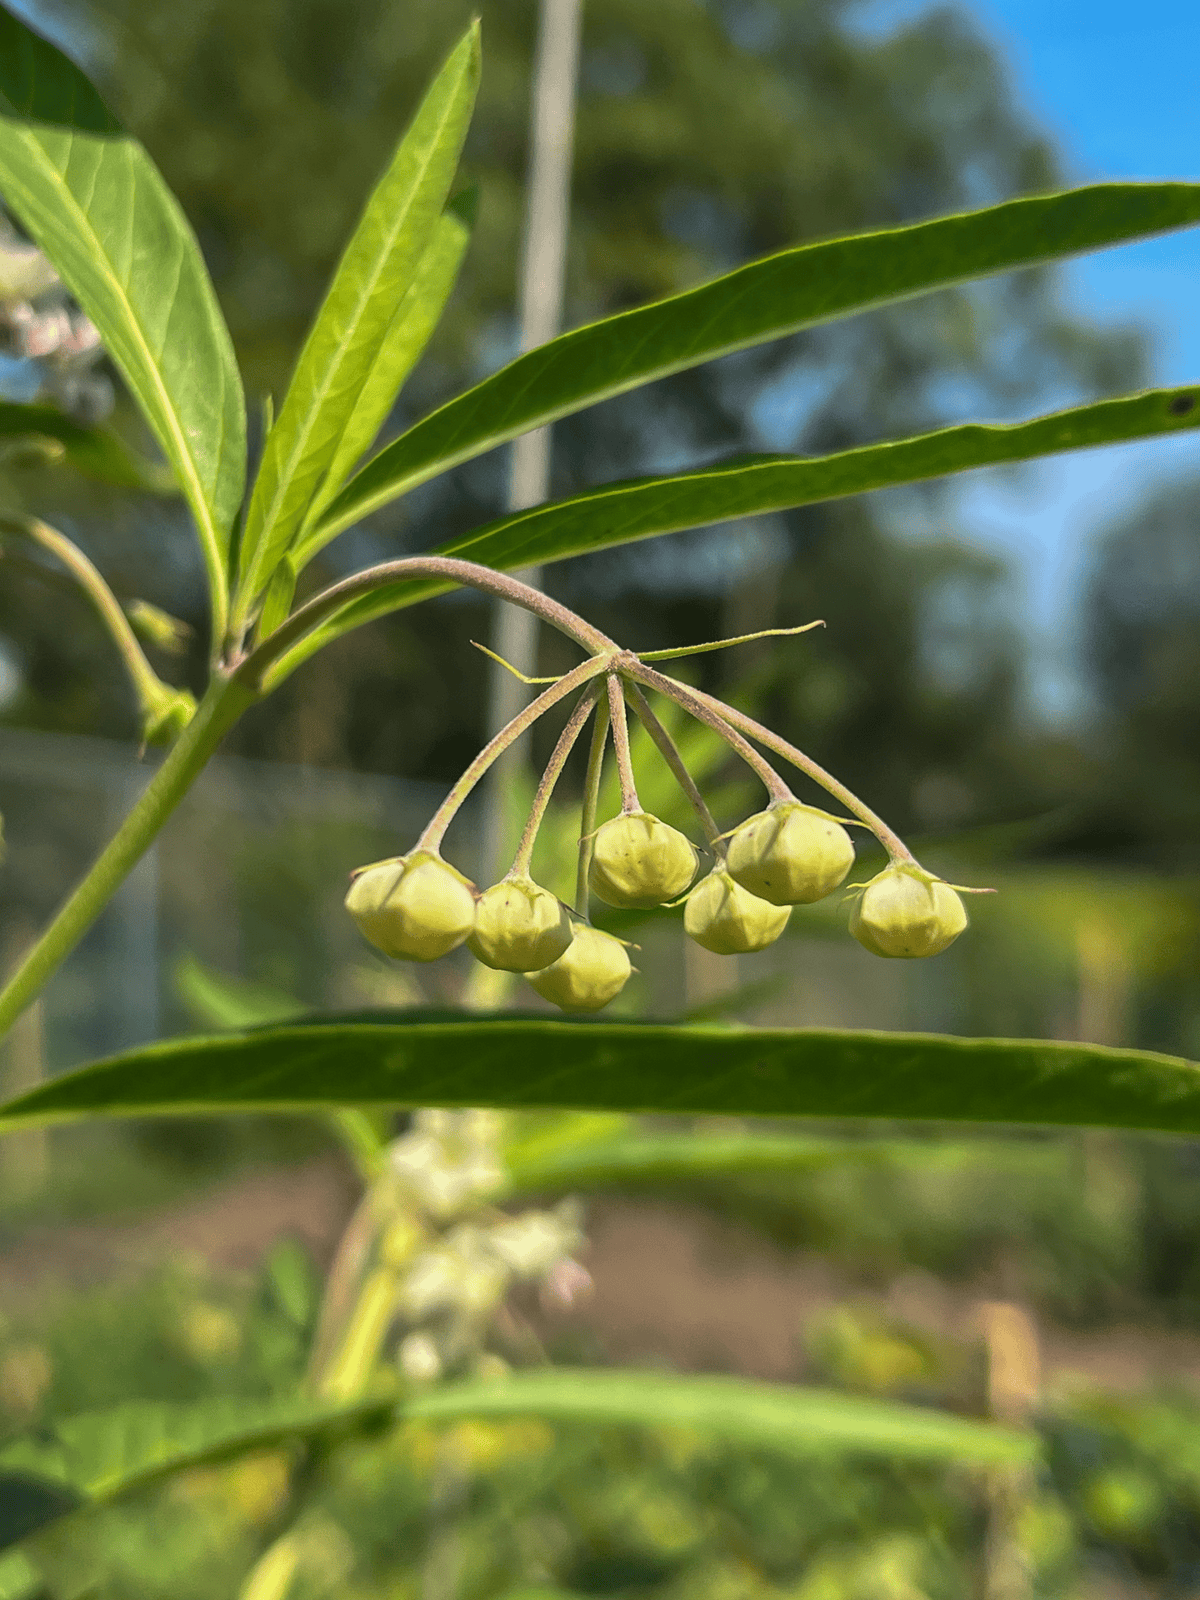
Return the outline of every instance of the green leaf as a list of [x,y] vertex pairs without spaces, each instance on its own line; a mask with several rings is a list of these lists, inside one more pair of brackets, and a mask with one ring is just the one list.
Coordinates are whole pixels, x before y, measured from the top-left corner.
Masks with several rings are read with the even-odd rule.
[[438,1386],[405,1401],[400,1415],[412,1419],[447,1421],[470,1417],[536,1416],[550,1421],[599,1426],[672,1427],[701,1433],[723,1443],[803,1458],[830,1452],[860,1452],[899,1458],[985,1463],[1030,1461],[1039,1454],[1036,1436],[931,1410],[826,1391],[712,1376],[682,1377],[655,1372],[572,1369],[539,1369],[515,1372],[502,1379],[470,1380]]
[[167,470],[133,452],[114,431],[101,427],[85,427],[51,406],[0,401],[0,438],[11,440],[51,440],[62,447],[62,461],[96,480],[120,487],[139,489],[158,494],[176,493],[175,477]]
[[340,480],[371,442],[401,382],[419,354],[449,291],[465,241],[459,217],[442,218],[475,102],[480,67],[479,27],[475,22],[448,57],[370,199],[344,254],[301,354],[282,407],[269,436],[249,506],[241,551],[237,622],[244,621],[313,504]]
[[178,479],[195,519],[207,566],[215,620],[224,628],[230,529],[241,502],[245,467],[244,401],[232,345],[194,235],[181,210],[143,148],[117,125],[84,75],[62,53],[0,9],[0,192],[101,333],[106,350],[121,371]]
[[[311,527],[377,437],[406,378],[416,364],[437,325],[457,279],[470,237],[471,196],[455,201],[437,221],[432,238],[417,266],[416,274],[384,334],[353,410],[344,425],[336,450],[305,521],[305,528]],[[291,560],[297,572],[327,543],[330,536],[316,531],[301,537]]]
[[256,983],[218,971],[201,963],[192,954],[185,954],[176,964],[173,975],[173,985],[175,992],[195,1021],[201,1025],[222,1028],[246,1028],[292,1020],[308,1009],[292,996],[271,986]]
[[[501,570],[552,561],[690,527],[774,511],[1055,453],[1200,428],[1200,392],[1192,388],[1154,391],[1077,407],[1019,423],[957,425],[907,439],[858,447],[823,457],[762,456],[675,475],[610,484],[503,518],[437,548],[436,554],[461,556]],[[444,591],[448,584],[410,581],[385,586],[347,605],[286,655],[280,678],[335,637],[376,618]]]
[[[0,1557],[0,1600],[45,1600],[47,1593],[40,1575],[21,1551],[13,1550]],[[0,1548],[3,1542],[3,1530],[6,1524],[8,1509],[6,1504],[0,1511]]]
[[[370,1425],[388,1416],[388,1403],[377,1400],[331,1403],[290,1397],[284,1400],[256,1401],[223,1397],[187,1405],[139,1401],[66,1419],[34,1436],[22,1437],[0,1450],[0,1503],[7,1511],[0,1525],[0,1548],[81,1507],[102,1504],[173,1472],[314,1434]],[[7,1516],[9,1505],[21,1506],[24,1516]]]
[[58,1123],[96,1114],[118,1116],[256,1110],[315,1110],[337,1105],[413,1105],[543,1107],[781,1116],[896,1118],[1124,1127],[1200,1134],[1200,1067],[1178,1058],[1142,1051],[1036,1040],[970,1039],[944,1035],[587,1022],[417,1012],[357,1020],[335,1017],[231,1035],[159,1042],[68,1073],[0,1106],[0,1126]]
[[915,1164],[925,1171],[934,1163],[957,1168],[970,1156],[968,1147],[912,1142],[742,1135],[657,1135],[635,1132],[570,1147],[526,1154],[518,1150],[506,1154],[508,1195],[544,1193],[557,1190],[592,1191],[610,1188],[658,1187],[679,1182],[713,1182],[754,1174],[812,1171],[849,1162]]
[[323,521],[330,532],[339,530],[439,473],[540,425],[680,370],[826,321],[983,276],[1047,262],[1200,221],[1200,184],[1105,184],[1009,202],[965,214],[803,246],[749,264],[706,285],[567,333],[519,358],[417,424],[368,463],[330,506]]

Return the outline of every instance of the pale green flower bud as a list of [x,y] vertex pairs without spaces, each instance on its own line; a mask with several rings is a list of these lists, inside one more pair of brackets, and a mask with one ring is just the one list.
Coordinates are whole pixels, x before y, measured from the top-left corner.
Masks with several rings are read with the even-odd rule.
[[552,893],[533,882],[528,876],[508,878],[484,891],[477,904],[474,929],[467,942],[469,950],[484,964],[494,969],[524,973],[543,969],[562,956],[572,941],[573,929],[565,907]]
[[852,912],[849,925],[851,933],[868,950],[883,957],[912,958],[935,955],[946,949],[969,924],[963,901],[951,886],[918,868],[893,864],[875,877],[865,887]]
[[809,904],[826,896],[844,880],[854,860],[854,846],[845,828],[821,810],[796,802],[783,802],[749,818],[730,835],[727,853],[727,869],[734,879],[752,894],[775,905]]
[[717,868],[702,880],[691,893],[686,904],[684,920],[685,932],[703,947],[718,954],[732,955],[762,950],[780,937],[791,915],[791,906],[779,907],[761,899],[740,886],[727,871]]
[[476,902],[472,884],[463,875],[431,851],[415,851],[411,855],[370,865],[357,873],[344,902],[365,937],[385,954],[402,960],[434,961],[462,944],[474,927]]
[[679,897],[692,881],[698,864],[698,851],[683,834],[648,813],[631,811],[609,821],[600,828],[595,837],[589,884],[598,897],[611,905],[623,908],[652,908]]
[[543,970],[527,974],[527,980],[540,995],[564,1010],[590,1012],[603,1008],[621,991],[633,970],[624,945],[611,935],[583,924],[576,924],[573,941],[564,954]]

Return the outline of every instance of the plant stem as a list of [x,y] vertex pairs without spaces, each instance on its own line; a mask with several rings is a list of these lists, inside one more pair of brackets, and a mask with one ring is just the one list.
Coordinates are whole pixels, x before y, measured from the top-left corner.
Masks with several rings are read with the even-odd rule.
[[101,574],[90,560],[69,538],[38,518],[3,514],[0,518],[0,533],[9,530],[50,552],[69,572],[93,606],[121,655],[143,713],[153,710],[165,695],[172,692],[157,676],[146,657],[122,608]]
[[584,693],[563,730],[543,774],[509,875],[528,875],[537,835],[555,786],[568,758],[594,707],[600,692],[598,685],[592,683]]
[[0,994],[0,1038],[4,1034],[86,932],[172,813],[223,737],[256,697],[240,685],[227,680],[214,682],[191,720],[118,830],[81,883],[71,895]]
[[[271,669],[325,621],[349,603],[385,587],[405,581],[438,580],[455,585],[465,585],[522,606],[574,640],[592,655],[619,649],[613,640],[563,605],[517,579],[480,564],[452,557],[416,556],[378,565],[356,574],[322,592],[297,611],[238,665],[238,678],[258,691],[267,683],[269,673],[272,687],[286,675],[285,670],[272,674]],[[307,652],[297,652],[296,666]]]
[[623,813],[640,812],[642,808],[636,787],[632,765],[623,685],[618,674],[610,672],[607,679],[607,696],[622,798]]
[[604,757],[606,750],[609,718],[606,699],[601,699],[598,704],[586,771],[582,807],[576,887],[575,910],[582,917],[587,918],[589,901],[589,877]]
[[893,862],[915,863],[915,858],[901,839],[878,815],[843,784],[802,751],[748,715],[700,691],[687,691],[699,700],[719,718],[727,721],[783,758],[812,779],[836,798],[875,834]]
[[719,834],[716,823],[685,764],[681,754],[667,730],[650,706],[645,696],[636,684],[630,683],[628,687],[629,697],[636,713],[667,763],[698,817],[710,846],[718,850]]
[[725,740],[762,781],[773,804],[795,799],[787,784],[767,761],[723,719],[723,702],[716,701],[641,663],[626,668],[630,677],[672,699]]
[[368,1274],[361,1288],[340,1345],[319,1385],[320,1396],[348,1401],[361,1393],[369,1383],[395,1312],[401,1276],[390,1265],[378,1265]]
[[593,657],[582,663],[542,693],[495,735],[469,765],[440,806],[418,840],[415,849],[438,853],[449,824],[471,791],[495,760],[550,707],[607,669],[609,656]]

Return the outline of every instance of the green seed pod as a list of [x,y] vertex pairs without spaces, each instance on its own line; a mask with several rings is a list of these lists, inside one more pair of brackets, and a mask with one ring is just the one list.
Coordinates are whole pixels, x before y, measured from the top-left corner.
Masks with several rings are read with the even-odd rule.
[[432,851],[417,851],[407,856],[373,864],[357,873],[344,903],[366,938],[384,953],[397,959],[434,961],[462,944],[474,927],[476,899],[471,882]]
[[487,966],[499,970],[525,973],[543,969],[563,955],[573,939],[573,928],[565,907],[552,893],[533,882],[528,876],[508,878],[484,891],[477,904],[474,929],[467,942],[472,953]]
[[777,906],[813,903],[832,892],[845,878],[854,860],[854,845],[845,828],[822,811],[798,802],[783,802],[747,819],[730,836],[727,853],[727,870],[740,885],[754,895]]
[[850,932],[868,950],[882,957],[913,958],[935,955],[946,949],[968,925],[967,913],[959,896],[949,885],[918,868],[892,864],[866,885],[850,917]]
[[701,946],[717,954],[730,955],[754,952],[763,949],[780,937],[791,915],[791,906],[779,907],[761,899],[740,886],[727,871],[717,868],[702,880],[691,893],[686,904],[684,920],[685,932]]
[[604,1007],[621,991],[633,970],[624,945],[614,937],[584,924],[576,924],[572,942],[564,954],[543,970],[527,974],[527,980],[540,995],[566,1011],[594,1012]]
[[679,897],[692,881],[698,864],[698,852],[683,834],[648,813],[631,811],[609,821],[600,828],[595,836],[589,883],[594,893],[608,904],[623,908],[652,908]]

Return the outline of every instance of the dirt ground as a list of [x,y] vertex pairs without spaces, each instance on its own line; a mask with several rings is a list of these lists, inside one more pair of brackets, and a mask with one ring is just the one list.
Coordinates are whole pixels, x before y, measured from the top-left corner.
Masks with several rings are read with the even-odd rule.
[[[588,1205],[590,1246],[585,1259],[596,1290],[560,1327],[618,1361],[688,1370],[726,1370],[771,1380],[797,1376],[803,1329],[815,1315],[846,1299],[876,1307],[930,1333],[963,1340],[977,1336],[995,1285],[948,1285],[926,1274],[910,1272],[871,1288],[850,1282],[819,1257],[779,1248],[754,1231],[677,1204],[605,1197]],[[276,1168],[242,1177],[194,1200],[130,1222],[32,1228],[0,1254],[0,1302],[56,1284],[88,1284],[148,1269],[171,1256],[201,1257],[220,1270],[252,1271],[275,1242],[290,1236],[302,1242],[322,1266],[328,1262],[356,1198],[355,1179],[337,1159],[326,1158],[288,1169]],[[1119,1326],[1084,1331],[1043,1324],[1038,1328],[1043,1385],[1048,1390],[1083,1381],[1113,1390],[1133,1390],[1159,1378],[1200,1384],[1200,1337],[1183,1332]]]

